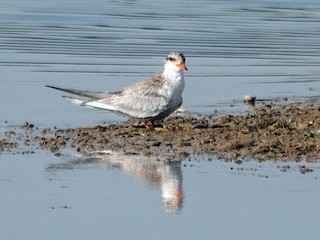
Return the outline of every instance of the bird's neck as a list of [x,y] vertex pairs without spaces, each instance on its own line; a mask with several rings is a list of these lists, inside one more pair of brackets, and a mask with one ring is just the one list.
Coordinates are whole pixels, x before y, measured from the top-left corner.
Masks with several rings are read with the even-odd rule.
[[175,85],[181,83],[185,82],[184,81],[184,76],[183,71],[176,71],[172,69],[165,69],[162,75],[166,79],[171,83]]
[[184,75],[182,71],[178,71],[171,69],[172,70],[165,69],[162,75],[164,75],[163,76],[165,80],[164,89],[166,89],[166,95],[170,98],[177,98],[180,102],[181,95],[184,89],[185,85],[184,79]]

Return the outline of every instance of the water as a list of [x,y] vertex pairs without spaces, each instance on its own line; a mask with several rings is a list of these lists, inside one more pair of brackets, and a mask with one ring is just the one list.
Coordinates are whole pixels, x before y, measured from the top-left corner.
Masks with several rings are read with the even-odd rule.
[[299,167],[305,163],[291,163],[289,172],[281,172],[276,166],[288,165],[281,163],[248,163],[241,165],[216,161],[210,162],[205,161],[164,164],[147,159],[130,158],[107,155],[98,159],[82,158],[71,156],[61,160],[50,155],[36,154],[24,156],[6,156],[2,158],[0,171],[1,207],[0,232],[7,239],[159,239],[238,239],[317,239],[319,235],[318,223],[320,212],[317,206],[319,195],[319,164],[310,165],[314,172],[304,175],[299,172]]
[[[168,52],[179,50],[187,57],[186,85],[183,107],[192,112],[209,113],[214,111],[232,113],[247,111],[240,102],[245,94],[255,95],[259,99],[285,97],[296,99],[319,95],[320,55],[320,5],[317,0],[297,1],[293,0],[271,1],[107,1],[62,0],[57,1],[35,0],[2,0],[0,6],[0,116],[1,130],[28,121],[42,127],[92,126],[107,122],[122,121],[123,118],[107,112],[73,106],[60,97],[61,93],[45,88],[46,84],[63,87],[93,90],[116,90],[161,72],[163,59]],[[233,164],[207,160],[168,164],[120,156],[114,157],[107,155],[94,160],[72,156],[57,159],[45,151],[30,155],[0,154],[0,194],[1,208],[0,233],[8,239],[129,239],[162,239],[166,238],[205,239],[318,239],[319,212],[317,208],[319,172],[317,164],[313,165],[314,172],[304,175],[299,173],[299,163],[293,165],[290,171],[283,173],[277,167],[280,163],[247,163],[242,170]]]
[[302,97],[319,95],[320,53],[319,5],[317,1],[237,1],[92,1],[73,0],[53,2],[29,0],[30,1],[2,1],[0,11],[0,36],[1,108],[0,121],[8,121],[14,124],[27,120],[43,125],[85,125],[107,121],[123,120],[113,114],[95,110],[76,108],[58,97],[62,95],[44,87],[45,84],[74,88],[93,90],[116,90],[162,71],[163,58],[169,51],[178,50],[186,55],[189,70],[186,74],[186,87],[183,107],[194,112],[210,113],[216,110],[223,112],[236,112],[242,109],[241,100],[246,94],[255,95],[260,99],[282,97]]

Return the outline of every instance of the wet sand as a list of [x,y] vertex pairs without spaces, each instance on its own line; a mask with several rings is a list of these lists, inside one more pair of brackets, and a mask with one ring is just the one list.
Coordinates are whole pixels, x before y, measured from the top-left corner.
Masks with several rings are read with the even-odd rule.
[[314,97],[302,102],[270,101],[258,101],[250,113],[239,115],[222,115],[214,114],[206,116],[173,116],[166,119],[161,123],[162,126],[152,130],[145,129],[142,124],[129,121],[121,123],[83,128],[72,128],[64,129],[54,128],[42,129],[27,122],[21,127],[7,128],[0,140],[0,154],[6,152],[14,154],[28,154],[40,149],[49,150],[57,157],[62,156],[67,151],[76,151],[84,154],[88,154],[103,150],[109,150],[131,154],[140,154],[157,157],[161,160],[184,160],[193,157],[217,158],[223,160],[232,160],[239,163],[249,160],[265,161],[269,160],[298,161],[304,160],[314,162],[320,160],[320,101]]

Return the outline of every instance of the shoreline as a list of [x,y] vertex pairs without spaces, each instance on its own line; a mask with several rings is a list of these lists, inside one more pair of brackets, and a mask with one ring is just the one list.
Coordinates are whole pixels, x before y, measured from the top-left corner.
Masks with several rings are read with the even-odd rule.
[[245,114],[220,116],[213,114],[203,117],[181,117],[177,116],[169,117],[162,122],[163,127],[156,130],[147,130],[142,126],[132,125],[131,121],[103,126],[61,129],[56,127],[41,129],[27,122],[20,128],[5,129],[0,139],[0,155],[5,152],[12,154],[20,154],[33,153],[38,150],[49,150],[57,157],[64,155],[65,149],[87,154],[99,151],[109,150],[126,154],[142,154],[146,156],[153,156],[160,159],[185,160],[192,156],[200,156],[238,162],[249,160],[264,161],[270,160],[289,161],[298,161],[317,162],[320,158],[320,101],[315,97],[302,102],[284,102],[280,104],[275,101],[262,101],[252,108],[252,112]]

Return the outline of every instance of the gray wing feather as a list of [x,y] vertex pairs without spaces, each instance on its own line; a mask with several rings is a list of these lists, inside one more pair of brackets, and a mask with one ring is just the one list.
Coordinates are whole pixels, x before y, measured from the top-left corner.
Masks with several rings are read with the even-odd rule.
[[158,75],[149,80],[137,83],[117,92],[98,92],[82,91],[71,89],[66,89],[47,85],[47,87],[80,96],[81,98],[67,98],[73,102],[77,102],[77,100],[82,100],[81,105],[103,109],[114,111],[136,118],[142,118],[155,117],[169,109],[171,99],[159,94],[157,90],[162,86],[164,80],[162,76]]
[[164,96],[153,94],[145,94],[141,95],[137,94],[133,95],[124,95],[114,95],[107,99],[103,99],[87,103],[87,105],[93,106],[96,104],[102,107],[104,104],[107,107],[112,105],[114,111],[117,111],[135,118],[141,118],[154,117],[159,115],[163,111],[167,110],[169,102]]

